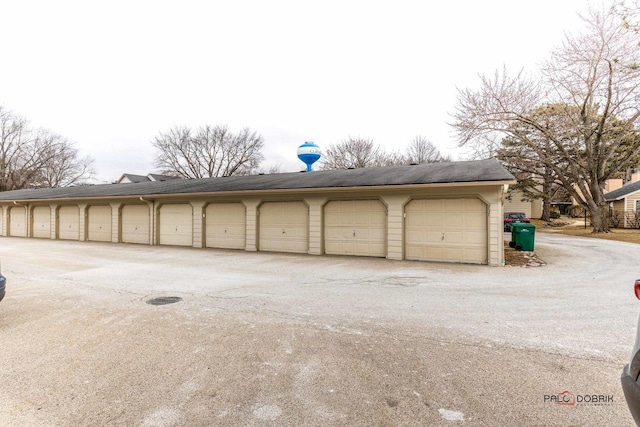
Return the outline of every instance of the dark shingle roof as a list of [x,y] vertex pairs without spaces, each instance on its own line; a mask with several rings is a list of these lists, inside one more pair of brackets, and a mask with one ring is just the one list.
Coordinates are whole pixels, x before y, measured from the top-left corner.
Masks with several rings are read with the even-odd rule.
[[123,178],[127,178],[133,183],[145,182],[150,181],[149,177],[140,175],[126,173],[120,178],[120,182]]
[[182,178],[174,176],[170,176],[159,174],[155,174],[151,173],[146,176],[151,180],[154,181],[164,181],[174,179],[182,179]]
[[605,194],[605,200],[609,202],[613,201],[618,200],[630,194],[640,190],[640,181],[629,183],[618,189]]
[[0,199],[13,201],[47,199],[109,197],[165,195],[195,193],[213,193],[243,191],[361,187],[425,184],[456,183],[502,181],[515,181],[514,177],[495,160],[482,160],[478,161],[448,162],[418,165],[363,168],[346,170],[336,170],[299,173],[291,173],[195,179],[181,179],[158,182],[146,182],[125,184],[113,184],[59,188],[18,190],[0,193]]

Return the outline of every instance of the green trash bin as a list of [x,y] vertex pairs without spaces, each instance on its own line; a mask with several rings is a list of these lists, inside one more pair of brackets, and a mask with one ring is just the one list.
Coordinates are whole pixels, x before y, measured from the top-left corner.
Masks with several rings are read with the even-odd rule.
[[516,250],[529,251],[534,251],[535,231],[535,226],[531,224],[527,223],[512,223],[511,226],[512,236],[512,240],[509,244],[509,246],[515,248]]

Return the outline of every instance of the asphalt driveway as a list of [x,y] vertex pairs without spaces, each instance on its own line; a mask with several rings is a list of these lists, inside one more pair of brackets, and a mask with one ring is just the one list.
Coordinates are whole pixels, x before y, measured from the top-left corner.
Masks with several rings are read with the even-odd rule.
[[[538,268],[472,266],[359,258],[327,257],[9,238],[0,238],[1,270],[8,279],[7,296],[0,305],[0,400],[0,423],[7,426],[126,425],[154,426],[243,425],[598,425],[633,425],[619,385],[619,373],[630,352],[640,306],[632,296],[632,284],[639,271],[640,245],[537,233],[536,253],[549,264]],[[566,391],[582,400],[573,405],[558,405],[553,398]],[[148,299],[169,296],[181,297],[180,303],[158,306],[147,304]]]

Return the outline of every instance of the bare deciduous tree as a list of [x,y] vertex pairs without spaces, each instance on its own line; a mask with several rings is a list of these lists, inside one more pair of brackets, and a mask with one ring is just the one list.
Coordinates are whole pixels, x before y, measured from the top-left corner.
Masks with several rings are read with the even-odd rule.
[[78,184],[90,179],[94,175],[93,160],[89,157],[79,158],[79,152],[69,140],[51,132],[45,129],[34,129],[29,126],[27,120],[0,106],[0,191],[39,187],[57,187]]
[[417,135],[411,142],[407,148],[406,153],[406,163],[419,164],[440,162],[452,160],[449,156],[443,156],[438,148],[429,140],[425,136]]
[[325,152],[322,159],[321,169],[341,169],[384,166],[416,164],[451,161],[450,157],[442,155],[436,146],[423,136],[418,136],[411,141],[404,154],[399,151],[386,152],[382,147],[375,145],[372,139],[362,138],[349,138],[336,145],[331,145]]
[[38,137],[42,142],[42,148],[38,149],[42,163],[35,178],[34,186],[43,187],[60,187],[83,183],[87,179],[95,174],[93,158],[88,156],[82,157],[79,156],[79,150],[67,139],[59,135],[51,133],[47,131],[41,131]]
[[256,172],[263,158],[261,151],[264,145],[263,137],[245,127],[237,134],[232,133],[226,126],[212,126],[206,125],[194,130],[184,126],[178,126],[156,136],[152,143],[156,150],[156,158],[155,165],[162,170],[162,173],[179,176],[186,178],[199,178],[238,175],[248,175]]
[[276,164],[278,165],[271,165],[268,169],[260,168],[259,173],[260,174],[275,174],[280,173],[282,172],[282,168],[280,164]]
[[386,166],[405,163],[404,157],[398,152],[387,153],[380,147],[374,144],[373,139],[363,138],[350,138],[347,139],[326,149],[321,160],[321,169],[325,170],[336,169],[361,168],[379,166]]
[[[600,12],[592,10],[584,20],[587,31],[577,36],[567,35],[563,44],[554,51],[544,66],[539,80],[528,78],[521,73],[514,77],[507,76],[506,70],[492,78],[481,76],[481,85],[479,90],[460,90],[453,124],[461,145],[484,143],[482,138],[488,134],[497,133],[517,141],[535,154],[541,165],[552,170],[564,188],[591,213],[594,233],[609,231],[607,220],[608,205],[604,198],[604,182],[619,171],[624,170],[640,150],[640,143],[632,137],[639,123],[640,113],[637,102],[640,97],[640,54],[636,33],[625,28],[614,11]],[[561,127],[541,121],[533,112],[543,105],[553,105]],[[546,150],[540,141],[548,141],[550,149]]]
[[621,17],[624,26],[629,29],[636,32],[640,32],[640,0],[616,0],[612,7],[613,12]]

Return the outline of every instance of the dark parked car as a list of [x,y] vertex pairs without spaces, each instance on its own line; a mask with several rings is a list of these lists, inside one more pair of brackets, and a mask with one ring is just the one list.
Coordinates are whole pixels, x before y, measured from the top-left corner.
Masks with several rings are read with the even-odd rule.
[[2,276],[0,272],[0,301],[4,298],[5,294],[6,277]]
[[[621,377],[622,386],[627,404],[636,424],[640,426],[640,385],[638,382],[640,375],[640,322],[639,327],[636,332],[636,337],[629,364],[625,365]],[[634,292],[637,299],[640,299],[640,278],[634,282]]]
[[525,213],[519,212],[504,212],[504,231],[507,232],[511,231],[511,223],[530,223],[530,219],[526,215]]

